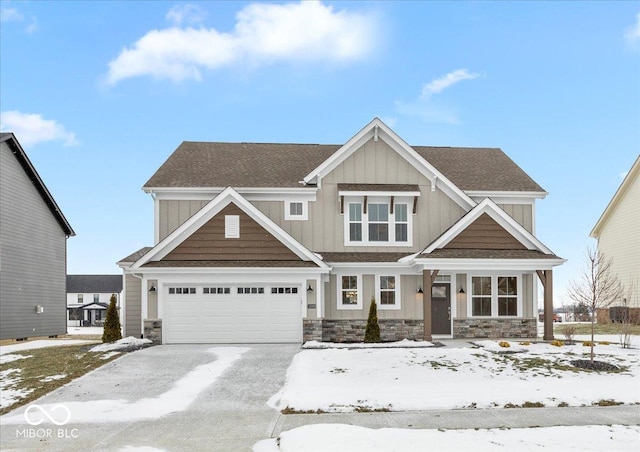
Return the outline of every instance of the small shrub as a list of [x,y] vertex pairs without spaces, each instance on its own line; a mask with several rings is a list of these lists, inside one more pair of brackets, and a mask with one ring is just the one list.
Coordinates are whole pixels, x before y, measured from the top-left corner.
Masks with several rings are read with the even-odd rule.
[[510,343],[506,341],[500,341],[498,345],[503,348],[508,348],[510,347]]
[[571,324],[567,324],[560,330],[561,332],[565,337],[567,343],[569,344],[573,344],[574,342],[574,337],[576,333],[577,328],[576,325]]
[[599,344],[602,345],[610,345],[612,344],[608,341],[600,341]]
[[118,312],[116,305],[116,297],[113,293],[110,299],[110,303],[106,313],[106,317],[104,325],[102,340],[103,343],[110,343],[122,339],[121,327],[119,319]]
[[530,346],[531,344],[531,342],[527,341],[522,341],[524,342],[519,342],[519,345],[526,346]]
[[375,299],[372,298],[366,327],[365,334],[364,343],[380,343],[381,341],[380,330],[378,322],[377,312],[377,308],[376,304]]
[[591,347],[592,346],[596,346],[596,343],[594,342],[588,341],[584,341],[583,344],[583,346]]
[[560,340],[555,340],[551,342],[550,345],[558,347],[562,347],[564,344],[564,342]]
[[619,402],[612,399],[601,399],[601,400],[593,404],[593,405],[600,406],[614,406],[623,405],[623,402]]
[[566,402],[562,402],[558,404],[558,407],[567,407],[570,405]]

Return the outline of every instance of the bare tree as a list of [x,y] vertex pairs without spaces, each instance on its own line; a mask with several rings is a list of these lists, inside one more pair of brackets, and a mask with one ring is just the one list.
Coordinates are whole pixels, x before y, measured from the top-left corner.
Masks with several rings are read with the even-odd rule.
[[634,296],[637,285],[637,279],[636,281],[632,281],[626,289],[625,297],[622,298],[621,307],[621,318],[617,320],[621,322],[619,336],[622,348],[631,348],[631,337],[632,327],[635,319],[632,319],[630,305],[631,301]]
[[577,278],[571,281],[568,291],[569,297],[578,304],[583,304],[587,306],[591,312],[591,336],[590,359],[593,364],[594,359],[594,326],[596,319],[597,310],[606,308],[622,296],[622,286],[616,276],[612,273],[611,260],[607,259],[604,254],[593,248],[588,248],[585,254],[586,258],[584,267]]

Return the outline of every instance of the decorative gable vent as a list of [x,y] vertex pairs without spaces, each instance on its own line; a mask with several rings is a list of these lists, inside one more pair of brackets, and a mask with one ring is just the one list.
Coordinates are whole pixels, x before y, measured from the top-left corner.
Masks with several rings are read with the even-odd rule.
[[239,215],[225,215],[225,238],[240,238],[240,226]]

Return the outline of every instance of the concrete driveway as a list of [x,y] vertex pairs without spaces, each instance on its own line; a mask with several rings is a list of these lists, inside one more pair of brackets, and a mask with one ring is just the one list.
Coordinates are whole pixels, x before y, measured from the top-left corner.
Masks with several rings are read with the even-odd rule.
[[[216,345],[182,345],[158,346],[128,354],[80,378],[37,401],[50,412],[56,404],[69,406],[72,420],[60,427],[48,421],[36,426],[27,423],[24,407],[1,418],[1,447],[2,451],[17,450],[86,451],[91,450],[118,451],[124,448],[146,447],[170,451],[247,451],[257,441],[271,436],[280,414],[265,403],[282,388],[291,359],[299,350],[299,344],[260,345],[222,346],[236,360],[226,364],[223,358],[210,351]],[[31,410],[28,416],[31,423],[38,419],[38,413]],[[185,400],[194,400],[186,405]]]

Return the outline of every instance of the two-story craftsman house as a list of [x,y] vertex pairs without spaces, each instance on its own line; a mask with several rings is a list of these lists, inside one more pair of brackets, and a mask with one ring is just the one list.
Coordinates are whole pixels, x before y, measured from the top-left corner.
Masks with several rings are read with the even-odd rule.
[[[536,279],[542,282],[546,312],[552,316],[552,268],[564,262],[535,237],[535,202],[548,194],[499,149],[410,146],[377,117],[343,145],[183,142],[142,188],[154,198],[155,245],[138,251],[119,262],[125,273],[124,326],[126,335],[144,334],[164,343],[297,342],[309,340],[362,341],[370,302],[375,298],[383,340],[428,339],[434,337],[536,337],[538,300]],[[551,317],[545,323],[545,338],[553,338]]]

